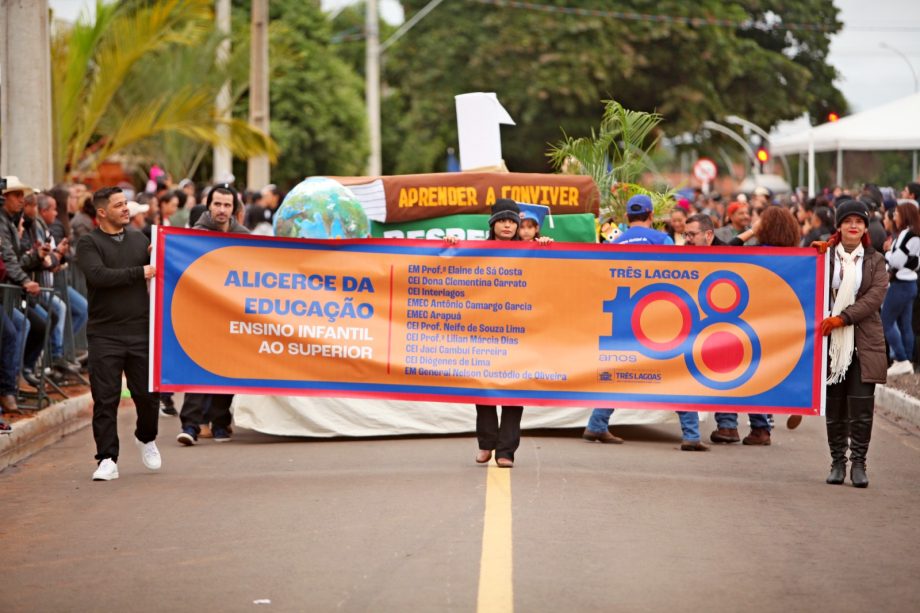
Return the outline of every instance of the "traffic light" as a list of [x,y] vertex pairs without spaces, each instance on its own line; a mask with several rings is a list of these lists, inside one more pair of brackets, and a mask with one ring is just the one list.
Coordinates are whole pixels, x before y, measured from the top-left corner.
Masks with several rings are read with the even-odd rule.
[[827,121],[830,122],[835,122],[839,120],[840,118],[839,114],[836,112],[832,111],[828,113],[827,117]]
[[756,158],[759,163],[760,171],[762,174],[764,169],[764,164],[770,160],[770,154],[767,148],[762,146],[757,149],[756,154]]

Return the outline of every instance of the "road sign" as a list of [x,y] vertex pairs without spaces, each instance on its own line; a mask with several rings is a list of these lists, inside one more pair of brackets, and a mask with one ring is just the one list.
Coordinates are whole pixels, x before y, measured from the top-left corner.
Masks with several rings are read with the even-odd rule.
[[702,182],[707,183],[712,181],[717,175],[717,168],[715,163],[711,159],[705,158],[700,158],[695,163],[693,167],[693,173],[696,178]]

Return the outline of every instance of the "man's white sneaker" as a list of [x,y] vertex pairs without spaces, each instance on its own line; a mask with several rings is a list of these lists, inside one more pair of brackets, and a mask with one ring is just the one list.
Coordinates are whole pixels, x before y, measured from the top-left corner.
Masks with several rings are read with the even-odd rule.
[[904,360],[902,361],[896,361],[888,368],[887,373],[888,376],[896,376],[908,374],[913,374],[913,364],[908,360]]
[[155,442],[153,441],[147,443],[143,443],[137,439],[135,439],[135,443],[141,450],[141,458],[144,465],[147,469],[154,471],[161,469],[161,457]]
[[102,460],[98,466],[92,477],[94,481],[110,481],[118,478],[119,476],[117,465],[112,459],[108,458]]

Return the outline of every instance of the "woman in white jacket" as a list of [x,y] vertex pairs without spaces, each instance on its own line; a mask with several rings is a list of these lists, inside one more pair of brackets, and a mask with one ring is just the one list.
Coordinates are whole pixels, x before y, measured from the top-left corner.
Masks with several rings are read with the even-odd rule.
[[894,215],[894,227],[897,234],[889,240],[890,246],[885,255],[891,276],[891,282],[882,308],[881,315],[886,339],[894,360],[888,371],[888,377],[913,373],[914,336],[912,325],[913,304],[918,292],[917,283],[918,276],[917,271],[920,266],[920,214],[917,207],[909,203],[897,205]]

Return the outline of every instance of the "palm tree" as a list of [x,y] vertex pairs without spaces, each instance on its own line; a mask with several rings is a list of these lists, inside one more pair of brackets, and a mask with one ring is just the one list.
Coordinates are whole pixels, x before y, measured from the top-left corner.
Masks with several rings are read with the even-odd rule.
[[[55,175],[58,180],[91,171],[112,154],[134,154],[150,160],[166,141],[180,139],[190,144],[225,145],[239,158],[267,153],[274,160],[278,148],[268,136],[239,119],[221,120],[216,114],[214,100],[227,72],[216,65],[214,49],[219,36],[215,31],[211,0],[171,0],[112,3],[97,0],[95,22],[81,19],[73,27],[56,32],[52,40],[52,53]],[[229,128],[226,138],[217,128],[223,124]]]
[[673,193],[650,192],[636,182],[652,166],[649,154],[657,145],[658,137],[655,132],[662,119],[660,114],[629,110],[614,100],[605,100],[605,109],[598,132],[592,131],[590,137],[573,138],[565,134],[561,142],[551,145],[547,155],[557,170],[567,173],[591,176],[599,189],[601,200],[601,217],[612,217],[618,220],[624,219],[626,201],[635,194],[642,193],[650,195],[654,201],[656,217],[668,204]]

